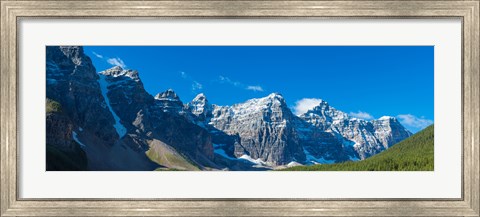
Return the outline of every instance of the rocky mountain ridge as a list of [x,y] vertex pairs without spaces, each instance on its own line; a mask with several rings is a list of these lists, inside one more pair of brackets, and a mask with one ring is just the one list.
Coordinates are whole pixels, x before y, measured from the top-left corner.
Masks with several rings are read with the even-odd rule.
[[[345,113],[337,110],[324,101],[314,108],[299,116],[293,114],[281,94],[273,93],[263,98],[253,99],[230,106],[218,106],[210,103],[204,94],[199,94],[190,102],[184,104],[172,88],[153,96],[146,92],[138,72],[116,66],[110,69],[97,73],[89,57],[83,53],[83,47],[69,47],[47,46],[47,98],[59,103],[64,111],[62,116],[48,115],[47,124],[50,133],[58,136],[47,136],[47,143],[60,148],[65,152],[82,149],[88,161],[87,170],[145,170],[164,169],[189,170],[197,168],[201,170],[260,170],[294,165],[343,162],[349,160],[361,160],[378,153],[411,135],[394,117],[383,117],[377,120],[367,121],[350,117]],[[56,143],[55,138],[72,138],[69,142]]]
[[349,117],[349,115],[332,107],[325,101],[321,101],[319,105],[308,111],[300,116],[303,120],[324,131],[333,133],[338,137],[342,137],[347,140],[346,145],[352,144],[360,159],[364,159],[380,152],[408,137],[413,134],[403,127],[395,117],[384,116],[376,120],[367,121],[362,119]]
[[[240,137],[236,144],[225,145],[221,148],[233,146],[233,152],[231,157],[240,157],[245,155],[255,159],[259,159],[266,164],[273,166],[284,165],[291,163],[309,164],[316,163],[332,163],[350,160],[361,160],[381,152],[396,143],[408,137],[412,134],[401,125],[395,117],[383,117],[377,120],[368,121],[350,117],[345,113],[337,110],[324,101],[320,101],[319,105],[299,116],[294,115],[288,107],[282,95],[278,93],[272,93],[265,98],[253,99],[231,106],[224,106],[208,105],[207,113],[201,111],[202,117],[211,117],[204,120],[203,125],[207,125],[211,132],[220,131],[228,135]],[[195,99],[200,98],[205,99],[205,94],[201,94],[188,104],[197,104]],[[197,109],[190,112],[199,113]]]

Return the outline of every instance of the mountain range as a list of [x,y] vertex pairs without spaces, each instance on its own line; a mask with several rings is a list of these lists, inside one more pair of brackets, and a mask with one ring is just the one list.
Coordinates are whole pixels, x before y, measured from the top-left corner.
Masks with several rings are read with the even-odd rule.
[[192,101],[184,103],[172,88],[152,96],[145,89],[137,71],[116,66],[110,69],[97,73],[90,58],[85,54],[81,46],[47,46],[46,54],[47,110],[46,118],[47,170],[106,170],[110,171],[151,170],[267,170],[301,165],[324,164],[363,160],[379,153],[412,135],[395,117],[386,116],[370,121],[354,118],[323,101],[307,112],[298,116],[292,113],[281,93],[272,93],[265,97],[252,99],[230,106],[221,106],[209,103],[207,96],[199,93]]

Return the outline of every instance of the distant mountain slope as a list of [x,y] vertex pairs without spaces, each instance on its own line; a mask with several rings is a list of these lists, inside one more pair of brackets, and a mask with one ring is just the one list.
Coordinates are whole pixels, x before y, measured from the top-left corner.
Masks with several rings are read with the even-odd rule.
[[434,171],[434,125],[432,125],[404,140],[394,145],[385,151],[362,161],[354,162],[347,162],[335,164],[327,164],[307,166],[298,166],[285,169],[291,171]]

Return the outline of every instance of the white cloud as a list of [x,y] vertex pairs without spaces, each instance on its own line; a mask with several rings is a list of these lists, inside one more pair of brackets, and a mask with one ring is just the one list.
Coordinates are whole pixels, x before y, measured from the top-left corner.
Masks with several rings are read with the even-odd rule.
[[232,83],[232,81],[227,77],[221,76],[220,74],[219,79],[220,83]]
[[110,64],[114,66],[119,66],[123,68],[126,68],[126,66],[123,60],[117,57],[118,58],[110,58],[106,61]]
[[353,117],[361,119],[370,120],[374,119],[374,117],[370,114],[366,112],[360,111],[356,112],[350,112],[349,115]]
[[192,83],[191,87],[192,85],[192,91],[195,92],[198,90],[199,90],[203,89],[203,85],[197,81],[195,80],[185,72],[181,71],[180,74],[182,78],[191,82]]
[[246,86],[244,85],[240,82],[236,81],[232,81],[230,78],[222,76],[219,76],[219,79],[220,83],[227,83],[237,87],[241,87]]
[[186,73],[182,71],[180,73],[182,78],[187,79],[188,77]]
[[302,99],[297,101],[295,104],[294,109],[293,107],[294,112],[297,116],[305,113],[309,110],[310,110],[316,106],[317,106],[323,101],[322,99],[312,98],[304,98]]
[[203,85],[196,81],[193,81],[192,87],[192,91],[195,91],[203,89]]
[[251,90],[255,92],[260,91],[258,92],[262,92],[264,91],[262,87],[260,86],[247,86],[246,90],[247,88],[247,90]]
[[250,90],[256,92],[263,92],[264,90],[261,86],[257,85],[246,85],[238,81],[234,81],[227,77],[223,76],[220,75],[218,80],[217,81],[217,82],[224,83],[232,85],[236,87],[242,88],[246,90]]
[[401,114],[397,116],[397,117],[402,125],[403,125],[408,128],[413,129],[420,130],[434,123],[432,122],[434,121],[427,119],[426,119],[423,117],[418,117],[411,114]]
[[219,78],[220,81],[224,81],[231,80],[229,78],[225,77],[220,75]]
[[91,52],[98,58],[103,59],[104,58],[103,55],[101,55],[95,52]]
[[105,61],[111,65],[115,66],[119,66],[125,69],[127,67],[123,60],[118,57],[117,58],[113,58],[105,57],[102,55],[95,52],[92,52],[93,55],[100,59],[107,60]]

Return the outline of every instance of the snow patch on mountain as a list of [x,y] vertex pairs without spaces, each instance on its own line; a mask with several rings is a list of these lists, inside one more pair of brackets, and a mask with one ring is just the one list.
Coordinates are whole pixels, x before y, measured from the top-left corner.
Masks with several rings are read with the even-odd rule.
[[248,155],[243,155],[238,158],[238,159],[242,159],[250,162],[259,166],[269,166],[269,164],[268,164],[264,161],[260,159],[254,159]]
[[213,144],[214,149],[214,153],[219,155],[227,159],[232,160],[239,160],[236,158],[234,158],[227,155],[225,151],[222,147],[226,146],[224,145],[226,144]]
[[74,140],[74,141],[78,143],[83,150],[86,146],[86,145],[81,142],[78,138],[78,134],[74,131],[73,130],[72,136]]
[[288,163],[287,166],[288,167],[300,166],[303,165],[295,161],[292,161]]
[[113,110],[110,104],[110,101],[107,94],[108,92],[108,84],[106,80],[106,76],[102,74],[98,74],[100,78],[99,78],[98,82],[100,86],[102,94],[106,103],[107,108],[109,109],[114,118],[115,122],[115,124],[113,125],[117,132],[120,138],[121,138],[126,135],[127,131],[125,127],[120,123],[120,119],[117,115]]
[[358,157],[354,156],[349,156],[349,159],[352,161],[359,161],[360,159]]
[[327,160],[322,157],[320,158],[318,158],[314,156],[304,147],[303,149],[304,153],[306,156],[306,161],[307,163],[316,164],[332,164],[336,162],[333,160]]
[[264,161],[260,159],[254,159],[250,156],[245,154],[237,158],[232,157],[228,155],[222,147],[224,147],[227,145],[225,144],[213,144],[214,149],[214,153],[222,157],[230,160],[239,161],[245,161],[249,163],[254,165],[254,167],[270,167],[271,165]]
[[383,116],[378,119],[379,120],[389,120],[395,117],[387,116]]

